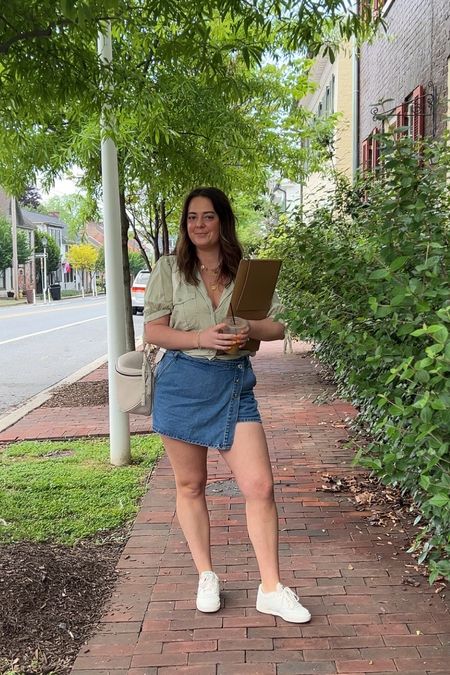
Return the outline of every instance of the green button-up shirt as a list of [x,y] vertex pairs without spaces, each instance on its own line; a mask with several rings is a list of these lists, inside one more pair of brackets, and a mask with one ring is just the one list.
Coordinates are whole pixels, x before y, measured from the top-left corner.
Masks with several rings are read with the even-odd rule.
[[[218,307],[214,308],[200,275],[199,284],[195,286],[186,282],[178,269],[175,255],[161,257],[154,267],[149,280],[145,294],[144,323],[157,319],[163,316],[170,315],[169,326],[177,330],[190,331],[202,330],[223,322],[227,316],[232,293],[234,286],[234,281],[223,290]],[[195,357],[227,359],[236,358],[236,355],[218,353],[216,349],[203,349],[182,350],[187,354]],[[282,309],[276,294],[275,294],[267,317],[273,318]],[[240,350],[239,356],[250,355],[248,350]]]

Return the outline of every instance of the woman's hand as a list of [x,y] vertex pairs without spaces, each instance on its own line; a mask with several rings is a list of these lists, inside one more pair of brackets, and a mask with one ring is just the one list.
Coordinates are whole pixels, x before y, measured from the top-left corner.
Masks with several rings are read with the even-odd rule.
[[244,346],[248,339],[249,325],[242,327],[240,334],[236,334],[222,332],[227,328],[227,323],[220,323],[210,327],[199,332],[199,343],[202,348],[219,350],[220,351],[227,351],[238,345],[240,349]]
[[240,349],[243,348],[247,341],[249,340],[250,324],[247,320],[246,325],[242,327],[240,333],[236,336],[239,340],[238,344]]

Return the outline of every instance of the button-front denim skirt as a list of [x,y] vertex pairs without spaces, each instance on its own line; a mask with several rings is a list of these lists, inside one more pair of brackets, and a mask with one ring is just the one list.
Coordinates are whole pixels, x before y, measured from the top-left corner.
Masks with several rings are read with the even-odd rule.
[[253,391],[256,381],[248,356],[230,360],[211,360],[189,356],[180,351],[168,350],[158,364],[155,373],[155,380],[152,427],[154,431],[168,437],[203,446],[225,450],[233,445],[236,422],[261,422],[256,400]]

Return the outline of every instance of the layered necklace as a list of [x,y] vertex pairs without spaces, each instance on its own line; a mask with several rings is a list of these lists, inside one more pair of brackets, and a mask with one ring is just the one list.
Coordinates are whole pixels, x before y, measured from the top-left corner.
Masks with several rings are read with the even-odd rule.
[[220,272],[221,266],[220,264],[214,268],[210,268],[203,264],[200,264],[200,271],[210,273],[214,275],[214,278],[210,281],[207,282],[212,291],[214,291],[218,289],[220,285]]

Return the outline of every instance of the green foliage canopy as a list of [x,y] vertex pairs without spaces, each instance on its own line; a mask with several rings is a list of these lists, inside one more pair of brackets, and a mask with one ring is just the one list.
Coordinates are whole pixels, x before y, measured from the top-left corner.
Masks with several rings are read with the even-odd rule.
[[79,237],[83,238],[85,233],[85,226],[87,221],[99,217],[97,205],[94,200],[81,193],[73,193],[64,195],[55,195],[51,197],[42,204],[41,211],[48,214],[57,212],[62,221],[68,225],[69,236],[73,241]]
[[[12,0],[3,4],[0,14],[0,84],[2,91],[0,102],[0,173],[4,187],[17,194],[42,170],[50,183],[62,171],[69,168],[74,159],[74,150],[83,146],[91,161],[98,163],[98,124],[91,121],[98,118],[105,101],[116,114],[132,92],[134,102],[146,101],[151,138],[165,140],[163,94],[155,74],[160,64],[165,64],[167,71],[174,67],[181,68],[186,58],[211,81],[218,77],[233,83],[229,58],[238,56],[247,67],[260,63],[264,53],[275,53],[280,49],[307,49],[312,56],[323,47],[333,55],[338,39],[355,34],[362,38],[367,32],[367,23],[351,9],[348,0],[256,0],[250,3],[245,0],[203,0],[193,3],[187,0],[65,0],[55,3],[50,0]],[[108,18],[112,21],[115,50],[114,69],[99,63],[96,50],[97,34]],[[101,81],[113,84],[115,88],[99,86]],[[331,27],[335,32],[334,42],[329,38]]]

